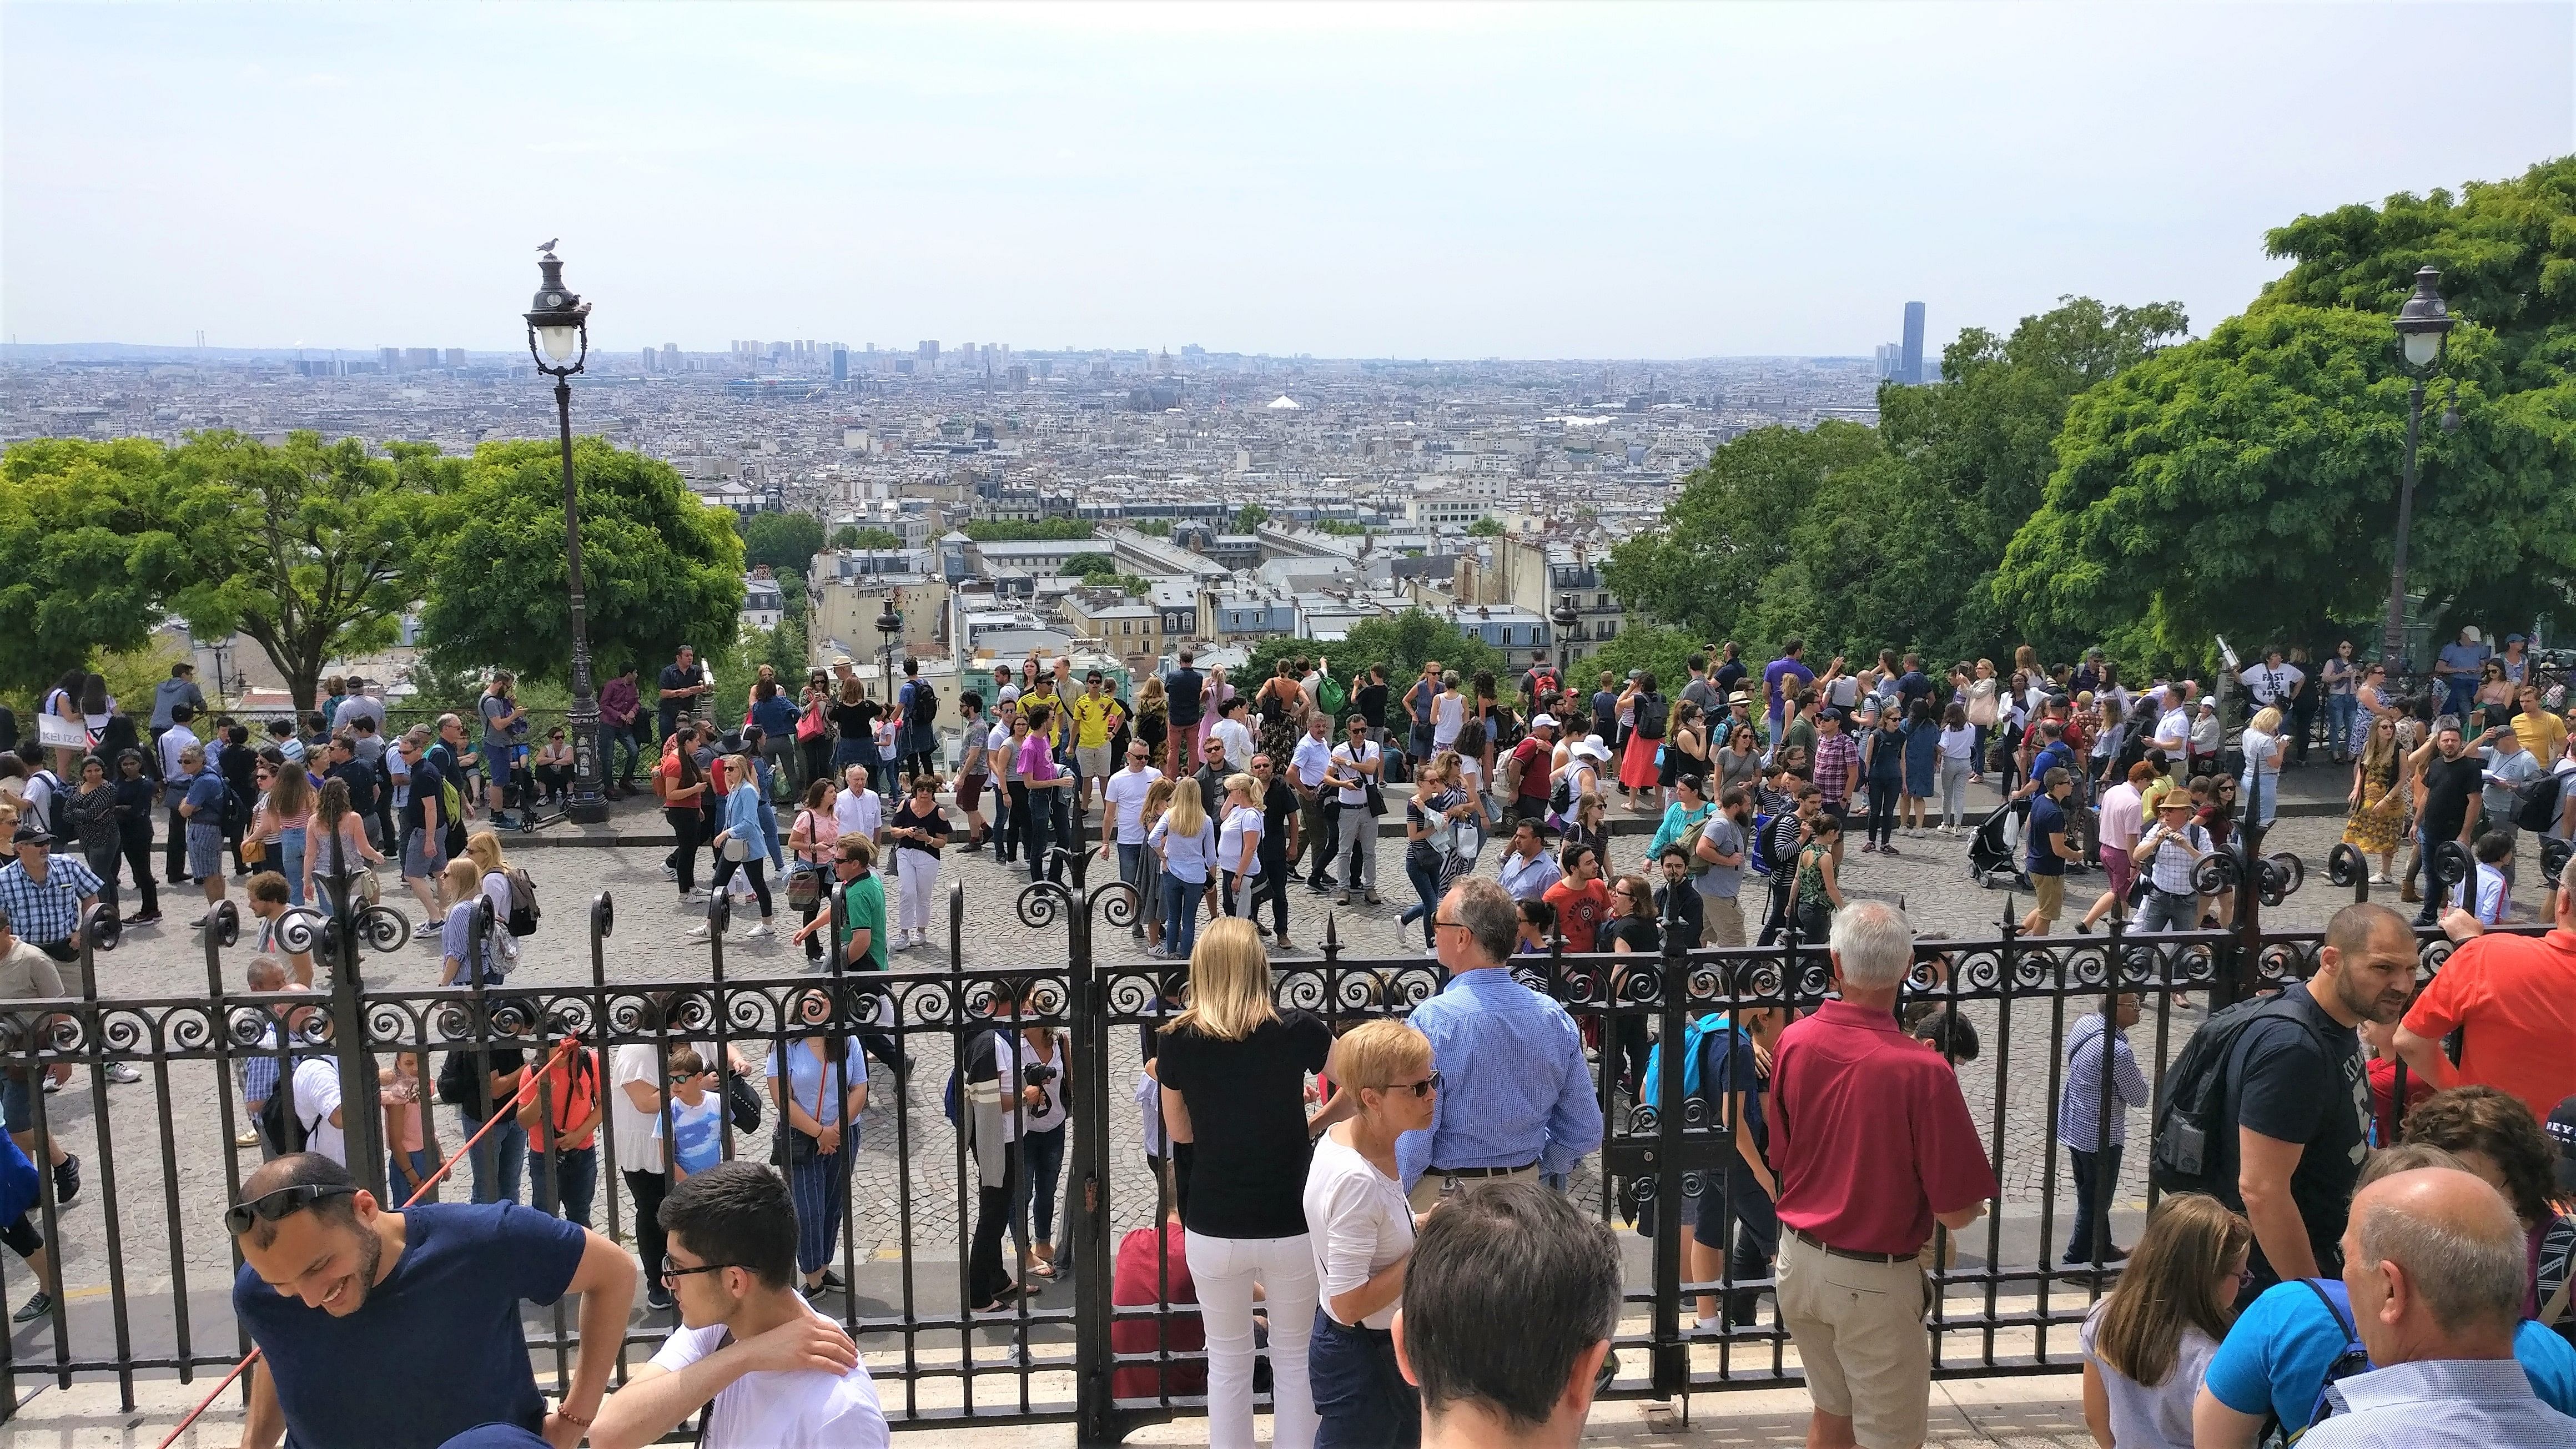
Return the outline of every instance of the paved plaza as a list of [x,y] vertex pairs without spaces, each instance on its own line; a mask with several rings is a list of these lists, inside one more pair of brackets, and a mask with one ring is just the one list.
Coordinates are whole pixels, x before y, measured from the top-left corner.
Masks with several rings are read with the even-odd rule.
[[[231,1263],[219,1217],[235,1152],[222,1113],[229,1087],[210,1061],[147,1067],[142,1083],[110,1086],[85,1076],[48,1100],[56,1129],[88,1166],[82,1196],[62,1213],[58,1238],[76,1352],[229,1353],[236,1340],[226,1300]],[[949,1314],[958,1302],[971,1205],[959,1144],[940,1107],[953,1039],[942,1029],[910,1037],[917,1063],[900,1098],[888,1071],[875,1065],[854,1180],[855,1310],[864,1320]],[[615,900],[615,930],[604,946],[605,977],[614,984],[708,980],[711,950],[683,936],[704,910],[683,904],[661,870],[662,849],[647,844],[562,846],[541,835],[507,844],[536,880],[546,914],[511,980],[514,987],[577,986],[592,978],[586,907],[601,892]],[[1982,1128],[2005,1120],[2002,1208],[1962,1243],[1963,1261],[2034,1262],[2044,1213],[2058,1237],[2073,1197],[2061,1163],[2046,1160],[2055,1014],[2085,1007],[2032,1000],[2001,1022],[1992,1002],[1969,1006],[1986,1050],[1961,1070],[1966,1097]],[[1903,902],[1918,929],[1953,936],[1987,935],[2027,901],[1970,883],[1963,840],[1899,836],[1897,855],[1846,855],[1847,892]],[[174,907],[171,925],[137,929],[97,963],[101,997],[162,1002],[131,1019],[185,1044],[187,1023],[201,1021],[209,971],[203,942]],[[950,854],[942,882],[963,887],[962,962],[968,967],[1063,969],[1066,927],[1028,928],[1015,913],[1026,870],[1001,868],[988,854]],[[1291,892],[1291,934],[1309,949],[1323,940],[1328,918],[1348,955],[1383,958],[1420,955],[1420,939],[1395,923],[1406,890],[1392,869],[1380,882],[1385,905],[1340,907],[1299,887]],[[1117,1233],[1150,1223],[1155,1199],[1128,1090],[1137,1080],[1137,1032],[1113,1031],[1110,1206]],[[2284,818],[2267,844],[2305,859],[2308,885],[2265,918],[2280,929],[2317,929],[2348,896],[2324,882],[2324,856],[2341,828],[2338,818]],[[784,940],[742,942],[747,904],[723,949],[726,979],[792,990],[804,956]],[[425,943],[366,958],[369,990],[422,989],[436,983],[438,954]],[[2171,1055],[2198,1021],[2198,1003],[2151,1012],[2133,1035],[2143,1059]],[[920,1332],[910,1347],[926,1356],[973,1353],[979,1368],[1004,1335],[980,1329],[969,1351],[954,1332]],[[10,1345],[21,1380],[56,1352],[50,1325],[16,1327]],[[2142,1153],[2133,1153],[2118,1196],[2117,1236],[2133,1238],[2143,1202]],[[1122,929],[1102,928],[1097,947],[1107,962],[1137,960],[1142,948]],[[248,939],[217,954],[226,987],[239,991],[252,948]],[[1648,1242],[1622,1227],[1635,1291],[1650,1283]],[[1047,1324],[1029,1330],[1035,1353],[1070,1354],[1065,1329]],[[2007,1351],[2073,1355],[2073,1332],[2061,1330]],[[899,970],[945,971],[945,948],[898,953]],[[1620,869],[1636,868],[1646,837],[1621,834],[1610,852]],[[1695,1400],[1703,1431],[1726,1418],[1733,1395]],[[463,1140],[452,1107],[433,1111],[445,1154]],[[1035,1312],[1071,1308],[1070,1285],[1056,1284],[1032,1304]],[[1949,1336],[1945,1361],[1975,1361],[1976,1334]],[[737,1142],[738,1156],[766,1157],[770,1123]],[[615,822],[638,841],[659,819],[638,814]],[[2096,874],[2070,888],[2070,913],[2099,890]],[[870,1335],[870,1353],[905,1351],[901,1334]],[[1601,1202],[1601,1182],[1588,1170],[1574,1184],[1583,1200]],[[22,1267],[7,1261],[9,1302],[28,1291]],[[386,903],[416,910],[386,875]],[[112,1277],[125,1285],[122,1315],[107,1288]],[[890,1411],[906,1403],[902,1385],[887,1386]],[[1973,1442],[2058,1442],[2035,1428],[2031,1437]],[[2538,892],[2528,879],[2518,900],[2528,912]],[[2131,1141],[2144,1140],[2143,1112],[2132,1117]],[[98,1089],[110,1106],[103,1121],[91,1104]],[[621,1191],[616,1228],[632,1229]],[[1695,1366],[1714,1367],[1713,1348],[1700,1348]]]

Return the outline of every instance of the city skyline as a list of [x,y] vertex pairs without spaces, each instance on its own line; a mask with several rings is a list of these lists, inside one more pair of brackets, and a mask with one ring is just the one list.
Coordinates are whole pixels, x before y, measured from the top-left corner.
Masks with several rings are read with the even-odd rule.
[[[797,8],[363,10],[12,6],[0,88],[0,335],[16,341],[368,351],[390,344],[515,351],[538,239],[559,234],[569,283],[593,300],[596,348],[713,350],[740,336],[826,338],[899,350],[930,336],[1038,351],[1203,347],[1270,357],[1607,360],[1872,355],[1909,299],[1930,302],[1929,360],[1966,325],[1999,331],[2073,293],[2124,304],[2179,300],[2203,332],[2283,268],[2261,252],[2263,229],[2348,202],[2510,176],[2572,144],[2576,15],[2542,6],[1430,8],[1072,7],[1014,11]],[[2445,52],[2481,62],[2394,70],[2437,22]]]

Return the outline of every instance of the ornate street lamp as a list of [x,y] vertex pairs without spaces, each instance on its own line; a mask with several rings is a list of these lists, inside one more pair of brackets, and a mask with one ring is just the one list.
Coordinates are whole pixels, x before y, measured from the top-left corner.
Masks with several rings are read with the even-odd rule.
[[568,570],[568,610],[571,639],[571,697],[566,726],[573,743],[575,773],[566,814],[571,821],[585,825],[607,820],[600,735],[601,715],[594,688],[588,647],[569,408],[569,377],[582,371],[587,351],[587,318],[591,305],[564,287],[561,264],[549,243],[540,251],[541,284],[525,317],[531,354],[540,373],[554,378],[558,411]]
[[[2426,376],[2442,361],[2453,320],[2438,290],[2439,270],[2428,265],[2418,270],[2415,292],[2405,301],[2393,325],[2400,336],[2404,362],[2411,376],[2407,433],[2393,554],[2392,583],[2384,629],[2382,659],[2393,676],[2412,673],[2405,655],[2405,579],[2413,497],[2418,477],[2418,444],[2424,405]],[[2441,423],[2446,431],[2457,430],[2456,390]]]
[[1559,593],[1557,604],[1550,617],[1556,633],[1558,671],[1560,683],[1566,687],[1571,688],[1570,659],[1570,647],[1572,634],[1580,619],[1573,593]]

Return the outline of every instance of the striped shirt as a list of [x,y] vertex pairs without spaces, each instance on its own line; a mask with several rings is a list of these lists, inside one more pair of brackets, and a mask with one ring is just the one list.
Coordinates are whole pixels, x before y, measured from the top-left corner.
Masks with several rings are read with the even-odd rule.
[[[2098,1012],[2079,1018],[2068,1033],[2067,1067],[2058,1110],[2058,1131],[2062,1143],[2074,1151],[2092,1153],[2102,1149],[2103,1077],[2105,1018]],[[2115,1145],[2125,1144],[2127,1109],[2144,1107],[2148,1101],[2148,1088],[2124,1033],[2109,1032],[2112,1082],[2116,1097],[2109,1115],[2109,1141]]]

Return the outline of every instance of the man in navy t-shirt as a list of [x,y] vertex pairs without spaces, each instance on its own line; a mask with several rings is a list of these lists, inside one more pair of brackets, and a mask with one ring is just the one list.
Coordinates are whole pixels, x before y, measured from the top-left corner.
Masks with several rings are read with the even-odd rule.
[[[579,1443],[603,1395],[627,1322],[638,1275],[634,1260],[607,1237],[514,1204],[431,1206],[388,1212],[335,1161],[302,1152],[274,1159],[253,1173],[225,1219],[245,1258],[233,1291],[233,1311],[261,1352],[241,1442],[245,1449],[274,1449],[282,1435],[291,1449],[363,1444],[370,1449],[431,1449],[478,1425],[505,1423],[538,1433],[560,1449]],[[581,1294],[578,1353],[569,1394],[552,1413],[537,1388],[520,1319],[520,1300],[549,1305],[568,1292]]]
[[2038,776],[2039,792],[2033,800],[2025,828],[2026,868],[2033,883],[2034,907],[2024,918],[2023,929],[2028,934],[2046,934],[2051,924],[2063,914],[2066,862],[2081,858],[2070,828],[2066,802],[2072,791],[2072,777],[2063,767],[2050,767]]

